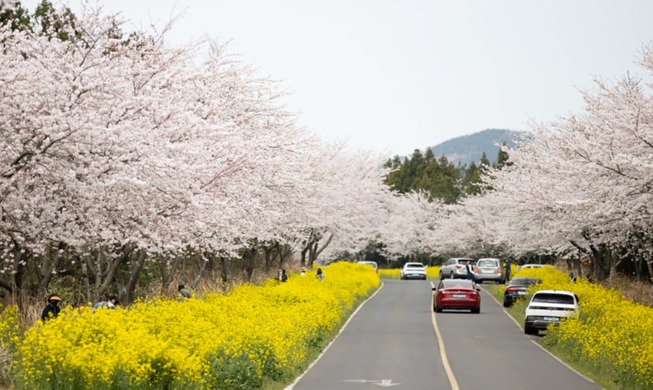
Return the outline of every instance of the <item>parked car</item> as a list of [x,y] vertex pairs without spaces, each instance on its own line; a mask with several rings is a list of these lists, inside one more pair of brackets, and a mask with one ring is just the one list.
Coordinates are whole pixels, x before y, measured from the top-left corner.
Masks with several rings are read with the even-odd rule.
[[541,283],[541,279],[537,278],[527,277],[515,277],[510,280],[509,284],[505,287],[503,305],[505,307],[510,307],[517,299],[525,297],[528,293],[529,287],[534,284]]
[[496,258],[482,258],[477,260],[476,265],[474,269],[474,275],[476,283],[482,283],[485,281],[493,281],[499,283],[505,283],[505,277],[503,268],[502,264],[500,260]]
[[440,279],[450,278],[451,279],[456,278],[467,279],[467,274],[466,265],[469,261],[471,269],[476,265],[476,260],[468,258],[450,258],[441,266],[439,274]]
[[545,266],[544,264],[526,264],[519,266],[517,269],[518,271],[522,269],[535,268],[541,268]]
[[541,290],[534,293],[525,311],[525,317],[524,330],[525,334],[538,334],[539,330],[544,330],[551,324],[556,324],[563,320],[578,314],[579,310],[579,300],[577,295],[572,292],[560,290]]
[[437,287],[433,288],[433,310],[438,313],[446,309],[469,309],[473,313],[479,314],[481,301],[480,290],[472,280],[443,279],[439,283]]
[[426,280],[427,276],[425,266],[421,263],[413,262],[405,263],[400,272],[400,279],[404,280],[405,279],[421,279]]
[[374,261],[360,261],[356,263],[358,264],[372,266],[377,273],[378,273],[378,264]]

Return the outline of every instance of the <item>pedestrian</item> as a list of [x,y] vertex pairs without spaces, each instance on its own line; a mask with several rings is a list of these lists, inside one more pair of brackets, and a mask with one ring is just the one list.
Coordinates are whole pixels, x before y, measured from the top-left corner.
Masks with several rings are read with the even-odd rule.
[[570,272],[569,275],[571,283],[576,283],[577,278],[576,277],[574,273],[575,272]]
[[115,310],[117,305],[119,304],[118,297],[115,295],[110,295],[108,299],[104,301],[104,300],[97,303],[93,305],[94,310],[95,309],[99,309],[97,308],[106,309],[104,308]]
[[506,261],[505,280],[505,282],[508,282],[510,280],[511,274],[511,265],[512,263],[510,258],[509,257]]
[[60,307],[58,305],[62,300],[58,294],[50,294],[47,298],[47,304],[42,312],[41,319],[44,323],[47,320],[57,317],[60,311]]
[[316,277],[322,281],[324,280],[324,274],[321,268],[318,268],[316,273]]
[[281,269],[279,272],[278,279],[281,282],[286,282],[288,278],[287,274],[285,269]]
[[467,279],[471,280],[474,282],[475,282],[475,278],[473,272],[472,273],[471,262],[467,260],[466,265]]
[[186,289],[184,284],[179,284],[178,287],[178,291],[179,295],[178,299],[181,303],[182,302],[186,299],[192,297],[192,293],[187,289]]

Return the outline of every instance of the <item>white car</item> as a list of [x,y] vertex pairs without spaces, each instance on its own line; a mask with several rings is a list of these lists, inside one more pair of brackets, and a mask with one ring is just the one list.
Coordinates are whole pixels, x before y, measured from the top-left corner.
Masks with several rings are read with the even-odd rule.
[[426,280],[427,276],[425,267],[422,263],[414,262],[405,263],[400,272],[400,279],[404,280],[407,279],[419,279]]
[[518,267],[517,269],[518,271],[522,269],[537,268],[541,268],[546,266],[543,264],[525,264],[523,265]]
[[372,266],[377,273],[378,271],[378,264],[374,261],[360,261],[356,264]]
[[525,334],[538,334],[540,330],[545,330],[551,324],[556,324],[570,317],[578,315],[579,309],[579,300],[577,295],[572,292],[560,290],[541,290],[534,293],[525,311],[525,317],[524,330]]

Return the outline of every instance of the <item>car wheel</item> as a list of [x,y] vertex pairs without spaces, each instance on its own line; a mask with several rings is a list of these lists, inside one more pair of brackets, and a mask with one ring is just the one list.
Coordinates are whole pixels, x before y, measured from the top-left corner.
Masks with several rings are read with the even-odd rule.
[[527,324],[525,324],[524,329],[524,333],[527,335],[534,335],[538,333],[537,330],[533,329],[532,327]]
[[503,307],[506,308],[507,308],[511,306],[511,302],[509,301],[510,300],[504,299],[503,303]]
[[476,280],[477,285],[478,284],[482,284],[483,282],[483,280]]
[[434,309],[437,313],[441,313],[442,312],[442,308],[436,307],[434,307]]
[[472,309],[471,312],[474,314],[479,314],[480,312],[480,308],[476,309]]

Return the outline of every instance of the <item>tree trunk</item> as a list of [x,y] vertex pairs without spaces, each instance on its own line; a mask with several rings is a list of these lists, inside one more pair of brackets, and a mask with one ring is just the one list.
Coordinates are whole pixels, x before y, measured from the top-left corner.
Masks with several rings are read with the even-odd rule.
[[[273,265],[274,261],[279,254],[280,249],[279,248],[279,243],[275,242],[267,245],[262,246],[264,253],[265,260],[264,261],[264,269],[267,274],[271,269]],[[279,267],[282,268],[282,266],[280,263]]]
[[289,245],[280,245],[279,248],[279,266],[282,268],[286,266],[286,260],[292,255],[293,251],[291,246]]
[[134,302],[134,294],[139,275],[142,269],[144,264],[147,257],[147,252],[144,250],[138,250],[130,256],[131,260],[130,272],[128,281],[125,287],[124,297],[119,298],[121,302],[124,300],[124,304],[128,305]]
[[322,252],[330,243],[334,235],[330,233],[328,238],[322,247],[319,247],[319,243],[321,239],[322,235],[319,235],[320,239],[318,239],[307,246],[309,258],[308,259],[308,267],[311,268],[313,267],[313,263],[317,260],[317,258]]
[[176,276],[178,272],[179,267],[181,260],[180,256],[167,257],[163,258],[159,255],[157,263],[159,267],[161,274],[161,293],[164,294],[168,291],[170,285]]
[[199,283],[211,259],[210,257],[198,256],[197,255],[198,261],[198,271],[191,285],[191,288],[196,288],[196,287]]
[[43,296],[47,295],[48,287],[60,264],[60,251],[65,249],[65,243],[60,243],[56,248],[48,248],[45,253],[44,259],[41,263],[41,269],[38,287],[38,294]]
[[227,262],[225,257],[220,255],[219,259],[221,280],[223,284],[223,287],[227,287],[226,286],[228,282],[228,277]]
[[246,281],[251,283],[252,279],[255,266],[255,260],[257,252],[256,247],[244,250],[242,257],[244,268]]
[[[107,256],[102,247],[98,250],[95,258],[95,262],[92,266],[95,272],[95,291],[93,291],[93,300],[96,301],[106,294],[114,281],[117,272],[121,265],[126,262],[131,252],[135,248],[132,246],[125,246],[121,255],[111,257]],[[93,257],[89,257],[92,263]]]

